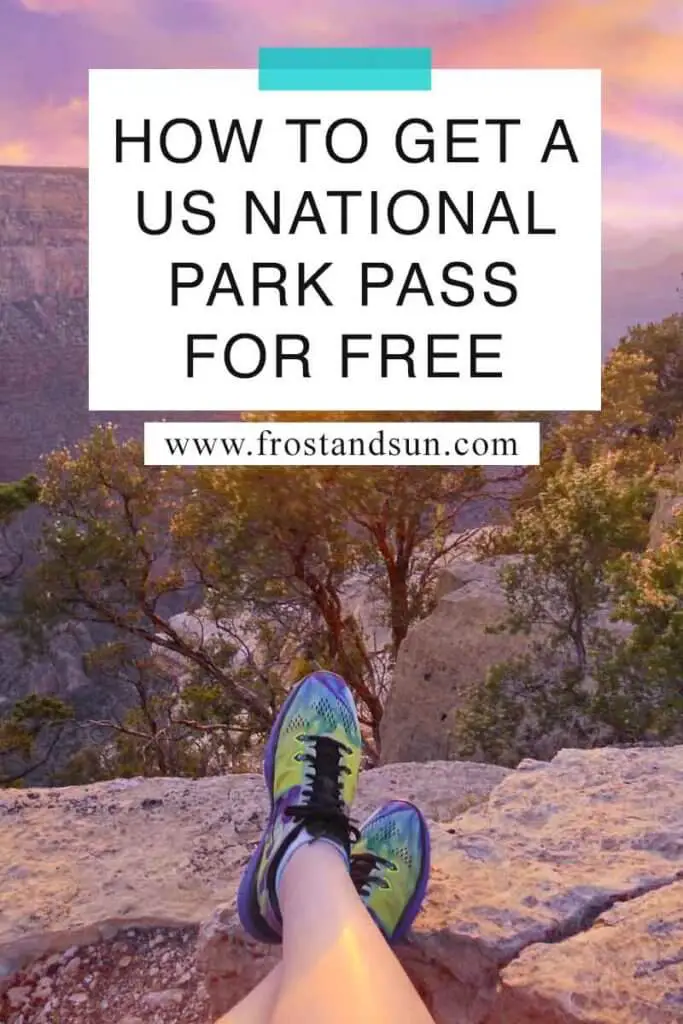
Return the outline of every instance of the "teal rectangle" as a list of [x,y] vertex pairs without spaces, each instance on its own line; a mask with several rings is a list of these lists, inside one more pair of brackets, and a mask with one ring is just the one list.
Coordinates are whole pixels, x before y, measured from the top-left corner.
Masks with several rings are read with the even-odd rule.
[[264,90],[315,91],[346,90],[423,91],[431,89],[431,51],[427,48],[261,48],[259,58],[259,89]]

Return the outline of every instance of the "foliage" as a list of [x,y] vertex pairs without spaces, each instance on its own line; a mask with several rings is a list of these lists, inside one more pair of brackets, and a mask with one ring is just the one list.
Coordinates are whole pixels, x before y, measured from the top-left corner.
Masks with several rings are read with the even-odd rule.
[[60,739],[63,726],[72,716],[71,708],[55,697],[32,694],[15,703],[10,712],[0,719],[0,786],[18,786],[33,771],[47,762]]
[[145,668],[139,665],[135,674],[131,672],[129,677],[136,689],[136,699],[132,706],[119,718],[88,722],[90,726],[100,726],[108,737],[103,744],[85,746],[72,758],[58,779],[64,785],[105,779],[137,777],[199,777],[243,770],[255,770],[254,730],[235,721],[234,707],[226,706],[223,690],[216,686],[194,686],[190,684],[180,689],[174,679],[163,679],[155,672],[153,684],[146,676]]
[[[47,457],[41,498],[46,520],[39,545],[40,562],[26,577],[21,628],[30,642],[39,647],[55,628],[66,622],[83,622],[96,637],[96,646],[87,659],[87,667],[98,686],[113,683],[128,690],[130,715],[92,723],[108,732],[118,753],[113,760],[109,749],[107,771],[125,770],[126,763],[148,770],[195,774],[205,762],[234,768],[234,759],[242,756],[244,727],[256,738],[271,725],[276,694],[268,687],[267,673],[254,671],[255,659],[247,669],[237,648],[246,646],[238,631],[216,638],[203,636],[204,623],[199,630],[180,630],[173,621],[173,610],[188,605],[194,580],[182,552],[175,544],[172,524],[190,480],[177,470],[158,470],[144,466],[141,445],[131,441],[119,442],[112,428],[98,428],[90,438],[72,450],[60,450]],[[222,742],[207,743],[208,725],[191,717],[195,709],[181,699],[181,690],[192,683],[221,691],[220,715],[210,726]],[[222,752],[218,762],[205,750],[209,746]],[[191,754],[192,743],[201,747],[200,754]],[[214,699],[214,714],[220,714]]]
[[[487,553],[518,553],[523,559],[502,574],[510,612],[503,628],[533,634],[529,656],[495,666],[472,696],[458,727],[461,749],[510,764],[524,756],[548,756],[562,745],[670,739],[683,734],[681,680],[681,614],[683,534],[677,520],[659,549],[645,550],[648,521],[654,506],[654,484],[670,489],[674,479],[671,473],[683,450],[683,317],[679,314],[662,322],[632,328],[610,356],[604,368],[602,411],[555,418],[546,431],[542,464],[530,477],[518,501],[512,526]],[[606,630],[608,601],[614,603],[613,626]]]
[[23,550],[12,535],[11,527],[17,516],[38,500],[40,493],[39,480],[33,475],[29,475],[16,482],[10,483],[0,483],[0,584],[9,584],[15,580],[23,562]]
[[625,554],[644,550],[654,487],[654,472],[623,476],[618,454],[604,455],[584,467],[573,455],[566,455],[554,474],[548,478],[535,506],[518,509],[509,528],[486,543],[484,554],[519,556],[502,570],[501,577],[509,611],[499,630],[530,634],[530,655],[495,666],[481,686],[475,688],[459,721],[457,731],[461,754],[470,756],[477,751],[488,759],[514,764],[522,756],[546,756],[568,743],[586,747],[605,739],[607,723],[601,718],[595,677],[597,666],[610,642],[605,626],[605,609],[613,591],[614,568]]
[[90,439],[72,451],[60,450],[47,459],[42,501],[49,517],[40,543],[41,562],[31,576],[25,593],[27,622],[36,626],[38,633],[47,626],[67,619],[108,627],[127,640],[126,655],[146,644],[178,655],[219,684],[265,725],[271,720],[271,708],[259,693],[245,690],[211,654],[208,647],[181,634],[171,623],[173,599],[187,600],[189,579],[184,573],[181,553],[174,547],[172,521],[187,484],[180,472],[144,467],[141,445],[134,441],[118,442],[112,428],[98,428]]
[[539,760],[549,759],[563,747],[588,747],[598,745],[612,737],[594,710],[592,689],[575,664],[563,663],[556,650],[539,645],[532,648],[532,653],[494,665],[473,692],[459,716],[456,728],[456,747],[460,758],[481,760],[507,767],[516,767],[522,759],[529,757]]
[[[369,758],[378,758],[384,704],[395,662],[410,627],[431,611],[439,571],[471,537],[461,528],[475,502],[510,508],[510,484],[525,483],[512,502],[513,516],[482,552],[490,556],[511,555],[502,577],[509,613],[501,629],[529,634],[529,656],[496,666],[475,690],[458,723],[458,753],[511,763],[526,755],[547,757],[566,742],[582,745],[676,735],[680,726],[681,596],[681,531],[677,525],[658,552],[645,551],[656,483],[664,481],[683,443],[683,315],[631,330],[604,365],[602,411],[544,417],[543,465],[494,475],[476,468],[319,466],[227,467],[191,471],[145,467],[139,443],[118,440],[113,428],[99,428],[81,445],[50,454],[40,485],[35,477],[0,487],[0,530],[38,498],[46,520],[39,544],[40,563],[27,574],[21,627],[35,645],[65,622],[84,622],[96,640],[85,664],[96,686],[121,688],[126,710],[90,722],[106,739],[82,750],[64,776],[73,780],[142,774],[198,776],[250,766],[290,685],[305,672],[322,665],[344,674],[357,697]],[[42,753],[59,729],[60,718],[18,720],[13,712],[0,725],[0,739],[17,772]],[[251,419],[319,421],[492,420],[496,414],[430,413],[304,414],[255,414]],[[621,626],[608,625],[609,605],[616,600]]]
[[16,482],[10,483],[0,483],[0,522],[6,521],[25,509],[38,500],[40,493],[40,485],[38,479],[35,475],[29,475]]
[[621,739],[632,740],[644,737],[683,740],[683,515],[679,511],[664,534],[661,544],[639,556],[629,555],[619,562],[614,573],[618,597],[614,615],[632,625],[632,630],[626,642],[617,648],[599,669],[602,690],[599,702],[599,712]]
[[650,516],[654,502],[655,480],[652,471],[633,477],[621,475],[618,455],[606,454],[584,467],[572,454],[566,454],[556,472],[549,478],[534,507],[518,510],[509,528],[488,538],[483,549],[488,554],[515,554],[521,556],[519,562],[503,569],[502,582],[510,610],[507,626],[512,632],[529,631],[540,626],[548,628],[555,645],[571,647],[574,664],[583,671],[587,668],[586,626],[611,596],[611,565],[622,553],[643,549],[647,542]]
[[[70,709],[60,701],[52,697],[33,694],[18,701],[0,717],[0,786],[18,786],[34,770],[46,763],[60,738],[62,725],[70,716]],[[12,532],[12,526],[19,515],[38,500],[41,487],[36,476],[30,475],[16,482],[0,483],[0,584],[7,586],[16,582],[23,561],[24,551]]]
[[[358,553],[341,517],[325,515],[326,503],[315,475],[287,468],[269,472],[241,466],[197,471],[193,493],[174,522],[175,537],[188,555],[206,589],[206,602],[216,623],[230,622],[237,608],[252,621],[268,624],[294,659],[323,660],[328,667],[343,670],[352,686],[364,677],[356,666],[365,653],[354,648],[352,628],[342,602],[343,586],[358,567]],[[357,693],[371,708],[375,695],[367,689]]]
[[578,412],[563,416],[555,416],[546,421],[541,465],[528,475],[519,499],[521,504],[535,501],[549,476],[560,466],[566,453],[570,452],[585,466],[606,451],[618,455],[622,472],[634,474],[655,464],[665,471],[683,450],[683,315],[674,315],[658,323],[632,328],[606,359],[603,369],[601,411]]
[[[376,756],[388,676],[410,625],[431,610],[435,580],[444,561],[467,537],[454,535],[458,519],[466,505],[484,492],[484,476],[478,468],[444,472],[443,468],[372,467],[279,467],[270,468],[232,467],[197,471],[192,495],[175,521],[176,538],[188,553],[207,591],[209,603],[218,621],[227,597],[260,622],[271,622],[286,635],[295,664],[323,664],[342,673],[356,694],[372,751]],[[372,610],[381,609],[381,623],[389,636],[386,642],[373,635],[367,621]],[[353,602],[361,590],[365,596],[365,615]],[[342,414],[325,418],[342,420]]]
[[[133,442],[119,443],[112,428],[100,428],[76,449],[57,451],[47,458],[41,497],[47,520],[40,543],[40,560],[25,589],[24,630],[37,642],[58,623],[77,620],[108,634],[89,666],[104,685],[108,677],[134,689],[132,719],[108,722],[119,748],[131,762],[130,739],[158,771],[168,771],[170,741],[177,772],[184,757],[191,773],[194,755],[186,753],[201,733],[202,764],[226,764],[225,741],[228,736],[234,759],[245,753],[241,729],[256,743],[268,728],[279,702],[302,668],[323,665],[342,672],[357,695],[371,756],[378,755],[380,722],[390,671],[409,626],[431,610],[434,584],[443,561],[467,536],[453,534],[463,509],[485,491],[480,469],[307,467],[262,469],[235,467],[185,472],[144,467],[140,446]],[[142,696],[139,670],[151,649],[176,659],[163,687],[154,689],[154,701]],[[215,696],[201,705],[212,709],[210,722],[193,718],[194,737],[177,721],[190,686]],[[189,632],[179,629],[171,613],[197,585],[205,607]],[[387,638],[376,633],[357,601],[362,590]]]
[[648,359],[650,371],[654,377],[654,387],[649,390],[644,402],[646,416],[645,431],[651,438],[667,441],[674,438],[683,419],[683,313],[667,317],[663,321],[634,327],[621,342],[619,348],[626,355],[643,355]]

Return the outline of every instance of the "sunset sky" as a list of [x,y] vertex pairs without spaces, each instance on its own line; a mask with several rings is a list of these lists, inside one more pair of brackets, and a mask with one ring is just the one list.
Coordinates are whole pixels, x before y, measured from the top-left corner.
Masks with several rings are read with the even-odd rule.
[[436,66],[602,67],[605,85],[605,221],[618,227],[666,229],[683,221],[683,2],[679,0],[289,0],[55,0],[0,0],[0,164],[86,165],[87,75],[88,67],[255,67],[259,45],[430,45]]
[[631,324],[648,322],[682,309],[683,233],[683,0],[198,0],[0,0],[0,164],[82,166],[87,165],[87,72],[90,67],[256,67],[259,46],[429,46],[436,67],[600,67],[604,74],[604,123],[603,344],[609,349]]

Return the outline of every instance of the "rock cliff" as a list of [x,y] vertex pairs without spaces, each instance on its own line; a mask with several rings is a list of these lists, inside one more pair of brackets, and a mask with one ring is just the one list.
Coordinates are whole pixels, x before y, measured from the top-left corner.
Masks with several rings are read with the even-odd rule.
[[[355,814],[360,818],[388,797],[416,800],[428,816],[435,855],[426,905],[400,956],[438,1024],[672,1024],[683,1017],[683,746],[672,749],[563,751],[551,763],[525,762],[515,771],[458,762],[394,765],[363,774]],[[124,1013],[169,1024],[199,1018],[183,1012],[206,991],[214,1017],[226,1012],[278,960],[278,949],[258,947],[244,936],[234,914],[234,897],[241,870],[256,843],[268,808],[261,777],[245,775],[201,780],[131,780],[58,790],[4,792],[0,807],[0,1019],[11,1024],[37,1024],[57,1018],[61,1024],[121,1023]],[[139,975],[137,995],[128,991],[119,963],[123,952],[130,977],[156,944],[169,951],[164,963],[175,963],[176,947],[201,924],[192,973],[174,980],[170,966]],[[145,1010],[144,996],[161,985],[155,1014]],[[51,986],[40,979],[57,971]]]
[[88,427],[87,404],[87,171],[1,168],[0,173],[0,348],[2,352],[2,377],[0,381],[0,416],[2,440],[0,447],[0,480],[15,478],[34,468],[40,455],[50,447],[79,438]]
[[498,576],[505,560],[499,558],[480,563],[472,555],[454,560],[442,574],[436,592],[441,597],[431,615],[412,626],[399,651],[392,686],[382,724],[382,763],[430,760],[435,757],[446,759],[453,757],[455,718],[472,685],[483,680],[488,669],[496,663],[526,652],[529,648],[529,638],[523,635],[488,633],[486,629],[497,625],[507,614],[507,604]]
[[0,300],[4,302],[25,300],[37,296],[84,299],[87,294],[87,170],[16,168],[0,168]]
[[[471,695],[472,687],[483,682],[489,669],[501,662],[531,653],[534,641],[543,642],[542,627],[535,625],[530,635],[494,631],[508,617],[509,609],[499,572],[516,557],[504,556],[477,561],[473,550],[460,555],[444,568],[437,585],[437,604],[432,613],[411,627],[399,651],[382,725],[382,763],[431,760],[435,757],[447,759],[457,756],[455,733],[458,713]],[[534,750],[535,757],[550,758],[565,742],[573,742],[560,726],[557,733],[548,733]],[[596,614],[595,623],[617,637],[626,637],[631,627],[625,622],[611,620],[609,607]]]
[[[88,412],[88,355],[87,170],[0,167],[0,482],[15,479],[38,469],[41,456],[61,445],[75,443],[88,434],[97,423],[112,421],[118,424],[123,435],[142,437],[143,414],[92,414]],[[26,661],[17,638],[1,630],[7,615],[14,612],[12,593],[0,592],[0,706],[32,692],[55,694],[72,702],[85,716],[90,707],[102,708],[102,698],[110,702],[111,691],[93,687],[83,668],[83,655],[93,643],[87,630],[79,627],[76,638],[65,633],[55,638],[49,658],[35,656]],[[39,530],[40,521],[32,509],[17,526],[28,540]],[[74,734],[74,744],[63,746],[63,754],[83,740]],[[44,780],[39,773],[31,778],[37,784]],[[192,418],[192,414],[177,414],[176,419]],[[121,705],[121,694],[115,694],[114,704]],[[219,419],[231,418],[231,414],[220,414]]]
[[[15,479],[36,468],[41,455],[63,444],[72,444],[88,434],[96,423],[115,421],[127,436],[142,436],[143,414],[89,414],[87,393],[88,335],[87,171],[82,169],[0,168],[0,481]],[[169,419],[192,418],[193,413],[182,413]],[[219,419],[234,418],[229,414],[220,414]]]

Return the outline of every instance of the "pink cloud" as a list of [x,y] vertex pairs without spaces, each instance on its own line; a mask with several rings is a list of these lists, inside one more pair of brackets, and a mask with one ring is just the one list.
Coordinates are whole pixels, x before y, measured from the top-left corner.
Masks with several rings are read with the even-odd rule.
[[[80,11],[88,21],[118,40],[130,66],[227,66],[254,62],[257,42],[304,40],[312,44],[378,43],[389,36],[412,43],[419,24],[421,36],[432,33],[437,66],[504,67],[602,67],[605,85],[605,128],[624,139],[642,143],[674,159],[683,156],[679,121],[665,109],[668,101],[683,94],[683,22],[679,0],[527,0],[487,14],[477,14],[475,4],[429,7],[418,15],[417,8],[403,2],[377,0],[367,7],[368,18],[361,17],[362,0],[300,0],[280,6],[281,0],[256,0],[240,11],[233,0],[213,0],[213,9],[226,31],[175,31],[172,21],[150,20],[149,8],[140,0],[21,0],[27,9],[55,14]],[[86,158],[86,109],[48,105],[29,111],[10,110],[0,135],[0,145],[22,146],[37,161],[84,163]]]
[[8,142],[0,146],[0,165],[13,165],[20,166],[25,165],[31,162],[31,152],[30,145],[24,141],[18,140],[14,142]]
[[34,12],[53,14],[79,10],[85,10],[92,9],[97,6],[98,0],[21,0],[22,6],[28,10]]
[[[528,4],[512,6],[506,13],[479,20],[451,41],[440,42],[436,48],[439,65],[545,67],[602,67],[607,86],[647,90],[650,95],[679,96],[683,85],[683,26],[673,19],[678,3],[651,0],[559,0],[549,4],[545,0],[533,0]],[[672,24],[665,26],[664,21],[670,12]]]
[[[532,0],[530,4],[514,6],[506,13],[472,23],[457,33],[455,40],[441,42],[435,49],[436,62],[441,66],[496,67],[593,67],[602,69],[604,86],[604,124],[606,129],[624,138],[659,148],[664,153],[683,157],[680,121],[657,108],[657,103],[680,98],[683,93],[683,25],[677,3],[652,0],[558,0],[550,4],[542,0]],[[650,103],[645,110],[641,101],[645,95]]]
[[0,107],[0,119],[8,125],[5,139],[0,138],[0,163],[66,166],[83,166],[87,164],[87,100],[75,97],[61,105],[47,104],[16,116]]
[[624,97],[614,92],[606,98],[603,121],[605,128],[625,139],[640,142],[656,148],[663,153],[683,158],[683,137],[680,116],[650,108],[643,109],[633,97]]

